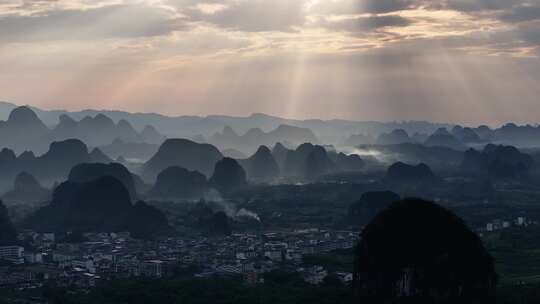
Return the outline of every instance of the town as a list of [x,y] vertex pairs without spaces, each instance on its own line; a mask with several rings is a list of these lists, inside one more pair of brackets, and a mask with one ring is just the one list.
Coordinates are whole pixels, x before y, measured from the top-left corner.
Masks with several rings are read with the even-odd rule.
[[[352,249],[357,240],[358,232],[322,230],[310,229],[290,231],[268,232],[257,235],[245,233],[222,237],[184,237],[166,238],[154,241],[135,240],[127,233],[84,233],[85,242],[58,242],[54,233],[37,233],[29,230],[19,233],[19,239],[29,243],[29,248],[10,246],[0,247],[0,258],[13,265],[0,267],[0,286],[18,289],[28,289],[40,287],[46,282],[52,281],[61,286],[76,286],[80,288],[92,288],[100,281],[141,276],[159,278],[173,275],[177,271],[183,269],[196,269],[192,276],[200,277],[221,276],[241,276],[246,284],[255,284],[261,281],[261,274],[283,267],[289,268],[302,274],[307,283],[320,284],[328,272],[320,266],[306,268],[302,267],[302,258],[306,255],[324,253],[340,249]],[[345,282],[352,281],[352,273],[336,273]]]

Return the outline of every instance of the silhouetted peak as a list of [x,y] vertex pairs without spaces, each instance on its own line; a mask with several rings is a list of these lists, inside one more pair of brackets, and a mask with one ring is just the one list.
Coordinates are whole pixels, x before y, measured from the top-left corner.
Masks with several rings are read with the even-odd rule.
[[93,162],[100,163],[108,163],[112,161],[112,159],[110,158],[105,154],[98,148],[95,148],[91,151],[90,156],[90,157]]
[[22,106],[16,108],[12,110],[9,116],[8,121],[9,123],[13,123],[21,125],[28,124],[43,124],[36,114],[33,110],[26,106]]
[[143,130],[142,129],[141,135],[143,139],[144,140],[148,142],[158,142],[162,140],[162,135],[151,125],[146,125]]
[[117,127],[119,131],[120,135],[120,136],[124,136],[133,137],[137,135],[137,132],[133,127],[127,120],[123,119],[122,119],[118,122]]
[[484,147],[483,152],[484,153],[500,153],[501,155],[512,156],[517,156],[522,153],[516,147],[512,146],[498,145],[493,144],[489,144]]
[[485,125],[482,125],[478,127],[478,130],[484,132],[488,131],[492,131],[490,127]]
[[309,178],[316,178],[316,177],[331,173],[335,170],[335,165],[329,157],[327,151],[321,146],[313,146],[312,149],[307,156],[304,163],[304,177]]
[[179,167],[170,167],[159,173],[155,184],[149,194],[152,197],[164,199],[200,199],[208,189],[208,182],[205,176],[199,172],[187,170],[187,169]]
[[120,119],[117,125],[117,126],[123,128],[131,128],[131,129],[133,128],[131,124],[126,120],[124,119]]
[[17,191],[31,191],[35,189],[39,189],[42,187],[41,186],[34,176],[26,172],[21,172],[16,176],[14,184],[14,189]]
[[61,114],[59,117],[59,126],[66,127],[76,127],[77,123],[74,119],[69,116],[65,114]]
[[160,147],[158,152],[175,154],[178,152],[196,153],[196,149],[203,148],[210,149],[219,152],[214,146],[207,144],[200,144],[190,140],[186,139],[167,139]]
[[259,128],[250,128],[244,136],[252,139],[257,139],[261,136],[263,136],[266,134]]
[[260,119],[275,118],[271,116],[263,113],[254,113],[250,115],[249,118],[258,119]]
[[272,150],[272,153],[277,153],[286,152],[288,149],[280,142],[279,142],[275,144]]
[[303,143],[297,147],[296,152],[305,153],[310,153],[314,150],[315,146],[311,143]]
[[12,150],[8,148],[3,148],[0,152],[0,161],[5,162],[13,161],[17,159],[15,152]]
[[72,168],[69,174],[68,180],[73,182],[84,183],[107,176],[113,177],[122,183],[129,193],[131,198],[135,199],[137,195],[136,192],[133,178],[131,173],[122,164],[116,163],[110,163],[106,164],[102,163],[84,163],[76,165]]
[[225,137],[236,137],[239,135],[229,126],[225,126],[222,132],[222,135]]
[[145,164],[144,173],[145,178],[149,180],[154,180],[161,171],[172,166],[177,166],[192,170],[198,171],[208,176],[210,176],[214,167],[215,163],[223,157],[221,153],[215,146],[208,144],[200,144],[187,139],[167,139],[159,148],[156,154]]
[[157,135],[157,136],[161,135],[159,133],[154,126],[150,125],[145,125],[141,133],[144,134],[153,135]]
[[301,130],[305,131],[308,130],[308,129],[284,124],[281,124],[273,131],[278,132],[288,132]]
[[407,132],[405,130],[401,129],[396,129],[394,130],[390,133],[390,134],[394,136],[407,137],[409,136]]
[[451,131],[451,133],[455,134],[460,132],[463,131],[464,128],[461,126],[457,125],[453,127]]
[[423,181],[434,181],[435,176],[430,167],[423,163],[416,165],[411,165],[401,162],[397,162],[390,166],[387,171],[386,178],[390,181],[416,182]]
[[94,122],[101,124],[105,124],[109,125],[114,124],[113,120],[107,116],[101,113],[99,114],[97,114],[94,118]]
[[18,160],[25,162],[31,161],[36,159],[36,158],[35,154],[31,151],[25,151],[19,155]]
[[245,170],[241,167],[239,163],[234,159],[226,157],[216,163],[215,167],[214,172],[210,180],[210,184],[223,193],[227,193],[238,189],[246,185],[247,185],[247,178]]
[[411,139],[406,131],[402,129],[395,129],[388,133],[384,133],[380,135],[377,139],[377,143],[383,145],[389,145],[396,144],[407,143],[411,142]]
[[434,147],[438,146],[441,147],[446,147],[457,150],[463,150],[467,147],[457,138],[454,135],[450,134],[446,128],[440,128],[430,136],[428,137],[424,144],[427,146]]
[[278,176],[280,172],[279,166],[276,161],[272,153],[268,147],[264,146],[260,146],[255,154],[247,159],[242,161],[242,163],[247,172],[249,179],[259,182],[270,182]]
[[242,152],[235,149],[226,149],[222,151],[222,153],[224,157],[228,157],[236,159],[244,159],[248,157],[248,156],[243,153]]
[[81,141],[77,139],[67,139],[69,140],[60,141],[51,143],[49,150],[47,154],[54,155],[84,155],[88,154],[88,149],[86,145]]
[[511,129],[509,130],[520,128],[514,123],[509,123],[505,124],[502,128],[503,129]]
[[262,145],[262,147],[261,145],[253,156],[255,157],[259,157],[264,155],[265,156],[271,156],[272,153],[270,149],[266,146]]
[[344,153],[339,153],[336,157],[335,161],[339,168],[344,171],[361,171],[365,164],[363,160],[360,156],[356,154],[352,154],[348,155]]
[[[59,185],[54,191],[51,206],[62,209],[57,211],[65,214],[70,217],[70,220],[76,220],[70,225],[88,225],[92,227],[86,229],[91,229],[104,224],[106,219],[123,215],[131,206],[131,201],[129,193],[125,186],[117,179],[111,176],[103,176],[91,181],[80,183],[71,181],[67,181]],[[89,222],[80,222],[75,219],[80,218],[88,218]]]
[[443,135],[448,136],[446,135],[451,135],[446,128],[439,128],[432,134],[437,135]]

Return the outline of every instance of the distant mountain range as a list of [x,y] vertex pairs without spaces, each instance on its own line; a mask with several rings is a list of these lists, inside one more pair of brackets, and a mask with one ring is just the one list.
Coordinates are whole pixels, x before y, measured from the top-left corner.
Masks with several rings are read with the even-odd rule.
[[[238,117],[219,115],[212,115],[204,117],[198,116],[179,116],[175,117],[152,113],[131,113],[122,111],[100,110],[87,110],[71,112],[60,110],[45,110],[35,107],[30,107],[47,126],[52,127],[57,125],[61,115],[67,115],[75,120],[81,120],[88,116],[93,117],[102,114],[110,118],[116,123],[126,119],[134,128],[140,132],[148,125],[155,127],[160,133],[170,138],[179,137],[186,137],[191,138],[198,135],[208,138],[221,131],[227,126],[236,132],[242,134],[246,133],[251,129],[257,128],[264,132],[269,132],[277,128],[281,125],[286,125],[309,129],[326,142],[336,142],[350,135],[361,133],[377,135],[384,132],[390,132],[395,129],[403,129],[411,133],[431,133],[442,127],[450,128],[454,125],[433,123],[422,121],[394,122],[357,121],[345,120],[321,120],[315,119],[303,120],[289,119],[261,114],[254,114],[247,117]],[[12,103],[0,102],[0,120],[6,120],[10,112],[18,106]]]
[[[154,127],[146,125],[140,133],[126,120],[122,119],[116,122],[104,114],[98,114],[94,116],[86,116],[79,120],[75,119],[67,114],[60,114],[55,125],[48,125],[38,114],[44,112],[24,106],[12,108],[6,120],[0,121],[0,140],[2,147],[11,149],[17,153],[28,151],[38,154],[45,153],[52,142],[70,139],[79,139],[89,146],[94,147],[111,144],[114,140],[121,140],[129,142],[149,142],[159,144],[164,140],[164,137],[156,131]],[[3,104],[3,108],[7,109],[5,104]]]

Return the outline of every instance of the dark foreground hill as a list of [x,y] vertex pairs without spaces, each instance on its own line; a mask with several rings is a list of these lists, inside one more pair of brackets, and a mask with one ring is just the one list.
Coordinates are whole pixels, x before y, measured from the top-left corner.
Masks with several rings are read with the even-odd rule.
[[417,199],[406,199],[391,206],[380,214],[363,230],[361,240],[357,248],[355,272],[355,291],[361,296],[364,303],[493,303],[495,295],[496,279],[493,260],[484,247],[478,236],[473,232],[453,213],[435,204]]
[[147,238],[167,232],[169,228],[166,218],[160,211],[141,202],[133,205],[128,191],[122,183],[113,177],[108,176],[82,183],[66,182],[58,186],[54,191],[52,201],[27,219],[26,226],[42,232],[68,232],[72,231],[87,232],[98,232],[129,231],[136,237]]

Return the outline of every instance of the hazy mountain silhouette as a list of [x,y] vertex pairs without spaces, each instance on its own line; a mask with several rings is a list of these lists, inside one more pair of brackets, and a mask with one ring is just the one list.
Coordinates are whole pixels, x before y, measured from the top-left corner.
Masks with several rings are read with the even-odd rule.
[[407,143],[411,143],[412,141],[408,134],[405,130],[401,129],[396,129],[389,133],[384,133],[380,135],[377,139],[377,144],[382,145],[398,144]]
[[169,167],[161,172],[157,177],[157,181],[153,187],[149,192],[147,196],[153,199],[174,200],[183,199],[187,199],[191,200],[195,199],[199,199],[204,196],[205,192],[209,190],[209,184],[206,177],[202,174],[196,171],[192,171],[179,167]]
[[471,128],[458,126],[456,126],[451,130],[451,134],[457,138],[459,140],[464,143],[478,143],[482,142],[482,140],[478,134]]
[[522,153],[516,148],[512,146],[506,146],[489,144],[484,147],[482,152],[472,149],[465,152],[461,166],[463,170],[472,174],[482,175],[497,179],[502,178],[527,178],[534,161],[532,157],[526,154]]
[[103,114],[99,114],[94,117],[88,116],[79,121],[75,121],[70,117],[66,115],[60,116],[58,125],[53,130],[53,137],[58,140],[73,138],[79,139],[91,146],[100,146],[110,143],[116,139],[120,139],[131,142],[142,142],[142,137],[127,120],[120,120],[116,125],[113,120]]
[[359,155],[353,154],[348,155],[344,153],[340,152],[341,153],[328,153],[329,156],[336,165],[339,171],[347,172],[360,171],[365,167],[365,163]]
[[210,185],[218,190],[223,194],[227,194],[242,188],[247,185],[247,176],[245,171],[236,160],[229,158],[224,158],[217,162],[215,166],[214,172],[211,178],[209,179]]
[[85,144],[79,140],[71,139],[60,142],[53,142],[50,146],[49,150],[41,156],[37,157],[31,152],[24,152],[18,158],[14,152],[8,149],[3,149],[0,153],[0,187],[4,189],[10,188],[16,176],[22,172],[27,172],[36,178],[42,185],[49,186],[56,182],[65,180],[72,167],[80,163],[87,163],[92,161],[91,157]]
[[519,126],[513,123],[508,123],[500,128],[493,130],[490,136],[493,142],[502,143],[507,145],[511,145],[521,147],[529,147],[540,146],[540,126],[533,126],[529,125]]
[[137,198],[137,194],[132,174],[126,167],[118,163],[110,163],[106,164],[102,163],[82,163],[72,167],[67,180],[76,183],[86,183],[97,179],[103,177],[109,176],[119,180],[128,191],[130,196],[130,200],[134,200]]
[[119,231],[123,229],[125,215],[128,213],[131,206],[131,201],[129,193],[122,183],[113,177],[107,176],[85,183],[77,183],[69,181],[60,184],[54,191],[52,200],[50,204],[38,210],[35,214],[30,217],[29,222],[30,226],[38,231]]
[[432,168],[451,168],[458,167],[462,161],[463,157],[463,152],[446,147],[437,146],[429,147],[422,144],[415,144],[407,143],[409,144],[389,145],[385,145],[367,146],[366,149],[372,149],[377,151],[391,160],[400,161],[406,163],[425,163]]
[[368,135],[360,134],[354,134],[350,136],[344,141],[344,145],[347,146],[354,147],[362,145],[370,145],[375,143],[376,141],[374,138]]
[[201,144],[185,139],[167,139],[160,147],[158,151],[144,166],[143,177],[147,180],[154,181],[159,173],[168,167],[175,166],[181,167],[193,171],[198,171],[209,177],[213,173],[215,164],[223,158],[221,152],[215,147],[209,144]]
[[7,202],[14,203],[23,203],[44,202],[50,200],[51,191],[41,186],[35,177],[30,174],[25,172],[20,172],[16,177],[14,183],[13,189],[2,196],[2,199]]
[[115,124],[112,119],[102,114],[97,114],[95,117],[87,116],[78,121],[65,114],[57,116],[59,121],[51,124],[56,126],[52,129],[48,128],[30,107],[23,106],[13,108],[6,121],[0,121],[0,137],[3,147],[10,148],[18,153],[29,150],[39,154],[44,153],[52,141],[61,141],[75,138],[83,141],[90,146],[99,146],[109,144],[115,139],[119,138],[126,141],[143,142],[147,140],[150,142],[160,142],[164,138],[156,130],[149,126],[144,130],[144,135],[137,132],[127,120],[121,120]]
[[278,142],[274,146],[272,150],[272,154],[277,163],[281,170],[282,171],[283,171],[285,164],[286,159],[288,154],[290,150],[286,148],[283,144]]
[[7,120],[0,122],[0,138],[3,147],[6,147],[18,152],[21,152],[25,150],[32,150],[40,153],[46,150],[51,141],[51,136],[50,131],[47,127],[29,107],[24,106],[15,108],[10,114]]
[[[439,128],[452,129],[455,125],[433,123],[422,121],[386,122],[335,120],[301,120],[287,119],[261,114],[254,114],[247,117],[235,117],[220,115],[213,115],[204,117],[190,116],[170,117],[152,113],[131,113],[119,111],[93,110],[86,110],[77,112],[57,111],[47,111],[32,107],[26,107],[36,112],[46,126],[64,125],[68,127],[63,130],[77,129],[80,122],[87,117],[94,119],[100,114],[108,117],[117,123],[124,119],[137,130],[143,130],[138,136],[141,141],[158,144],[163,140],[163,136],[159,136],[160,139],[151,140],[155,133],[150,137],[143,136],[143,132],[148,135],[154,132],[144,130],[146,126],[151,125],[162,134],[172,137],[181,137],[190,138],[199,135],[209,138],[226,126],[230,126],[240,134],[246,134],[251,129],[259,129],[266,134],[282,125],[287,125],[310,130],[320,138],[342,138],[334,143],[341,143],[352,135],[361,133],[375,136],[401,128],[409,134],[431,134]],[[511,123],[495,129],[484,126],[472,129],[480,138],[484,142],[493,142],[522,147],[540,146],[540,126],[525,125],[521,126]],[[1,131],[7,122],[2,122],[0,126],[0,138],[5,142],[4,146],[12,149],[19,153],[25,150],[31,150],[38,154],[46,150],[51,141],[75,137],[73,133],[56,132],[56,127],[54,133],[63,134],[59,137],[35,136],[33,141],[29,139],[30,134],[22,133],[27,136],[10,139],[6,137],[11,133]],[[18,106],[0,101],[0,118],[9,119],[9,113]],[[475,135],[469,130],[465,130],[465,136],[452,132],[457,139],[465,143],[475,142]],[[100,146],[108,144],[117,137],[126,138],[126,134],[113,137],[106,133],[102,139],[107,140],[96,145],[85,138],[81,138],[91,146]],[[275,143],[266,143],[260,142],[253,146],[253,151],[261,144],[271,146]],[[58,122],[69,116],[71,121]],[[415,138],[416,142],[424,142],[421,137]],[[253,131],[249,134],[255,134],[260,132]],[[306,142],[311,140],[298,141]]]
[[494,303],[496,280],[493,260],[483,246],[482,241],[453,213],[435,204],[417,199],[407,199],[392,205],[381,213],[362,231],[360,243],[357,247],[355,263],[354,285],[362,303]]
[[400,162],[398,162],[391,165],[388,169],[384,181],[392,183],[414,183],[433,182],[436,178],[430,167],[423,163],[416,165],[411,165]]
[[305,178],[311,179],[323,175],[335,172],[337,169],[336,165],[329,157],[324,147],[314,145],[310,143],[301,144],[296,150],[288,150],[286,156],[282,169],[282,173],[286,176]]
[[[237,117],[221,115],[199,116],[185,116],[173,117],[152,113],[130,113],[121,111],[95,110],[87,110],[75,112],[60,111],[46,111],[34,107],[32,108],[45,123],[50,126],[57,125],[60,115],[68,115],[77,120],[81,120],[87,116],[94,117],[99,114],[104,114],[117,122],[124,119],[130,122],[137,130],[141,130],[147,125],[152,125],[161,133],[170,138],[182,137],[187,138],[200,134],[206,137],[210,137],[228,125],[242,135],[253,128],[258,128],[266,132],[276,129],[281,125],[288,125],[311,130],[320,137],[340,136],[344,139],[350,135],[361,133],[368,134],[379,134],[396,129],[403,129],[412,134],[417,132],[426,133],[431,133],[439,127],[454,127],[447,124],[440,124],[421,121],[391,122],[356,121],[344,120],[322,120],[318,119],[304,120],[287,119],[263,114],[255,114],[245,117]],[[9,103],[0,103],[0,117],[7,117],[8,113],[17,106]],[[253,151],[261,144],[273,147],[273,143],[260,143],[254,147]]]
[[413,136],[411,136],[412,141],[416,143],[424,143],[429,137],[429,135],[424,133],[414,133]]
[[41,181],[47,182],[64,180],[73,166],[82,163],[88,163],[92,161],[86,145],[82,141],[75,139],[68,139],[68,140],[57,142],[53,142],[50,146],[49,151],[37,158],[33,167],[31,167],[29,172],[35,176]]
[[163,231],[168,227],[166,218],[159,210],[141,203],[132,206],[129,192],[119,180],[110,176],[106,176],[84,183],[77,183],[70,181],[60,184],[54,191],[52,201],[46,206],[41,208],[28,218],[26,222],[27,226],[37,231],[60,232],[78,231],[87,232],[129,231],[136,237],[147,238]]
[[434,147],[438,146],[442,147],[446,147],[460,151],[461,150],[465,150],[466,146],[459,140],[454,136],[448,132],[446,128],[439,128],[436,132],[429,136],[427,140],[423,143],[427,146]]
[[323,147],[319,146],[315,146],[312,152],[310,152],[305,160],[303,171],[304,178],[309,179],[314,179],[320,176],[336,172],[337,170],[336,164],[330,159],[327,152]]
[[15,228],[10,220],[8,210],[1,200],[0,202],[0,246],[4,246],[13,245],[16,243],[16,232]]
[[296,145],[306,142],[318,143],[318,140],[314,133],[309,129],[286,125],[281,125],[269,132],[265,132],[258,128],[249,129],[244,135],[239,135],[229,126],[224,127],[223,131],[215,134],[209,139],[209,142],[223,149],[235,149],[243,152],[246,151],[252,151],[261,145],[272,146],[279,142],[287,142]]
[[244,159],[248,158],[248,156],[242,152],[235,149],[226,149],[221,151],[224,156],[224,157],[228,157],[236,159]]
[[280,169],[278,164],[274,158],[269,148],[265,146],[260,146],[256,153],[250,157],[246,159],[239,161],[242,166],[245,170],[247,174],[249,180],[256,182],[271,182],[280,176]]
[[94,148],[90,153],[90,160],[91,158],[92,162],[99,163],[109,163],[113,161],[113,160],[102,151],[98,148]]
[[149,144],[154,144],[158,145],[162,143],[165,139],[165,137],[158,132],[154,127],[150,125],[146,125],[140,134],[142,141]]
[[146,143],[140,142],[126,142],[120,139],[115,139],[112,143],[104,146],[101,146],[100,149],[111,158],[116,159],[121,156],[125,158],[130,159],[138,160],[144,162],[149,160],[159,149],[159,145],[155,144]]

